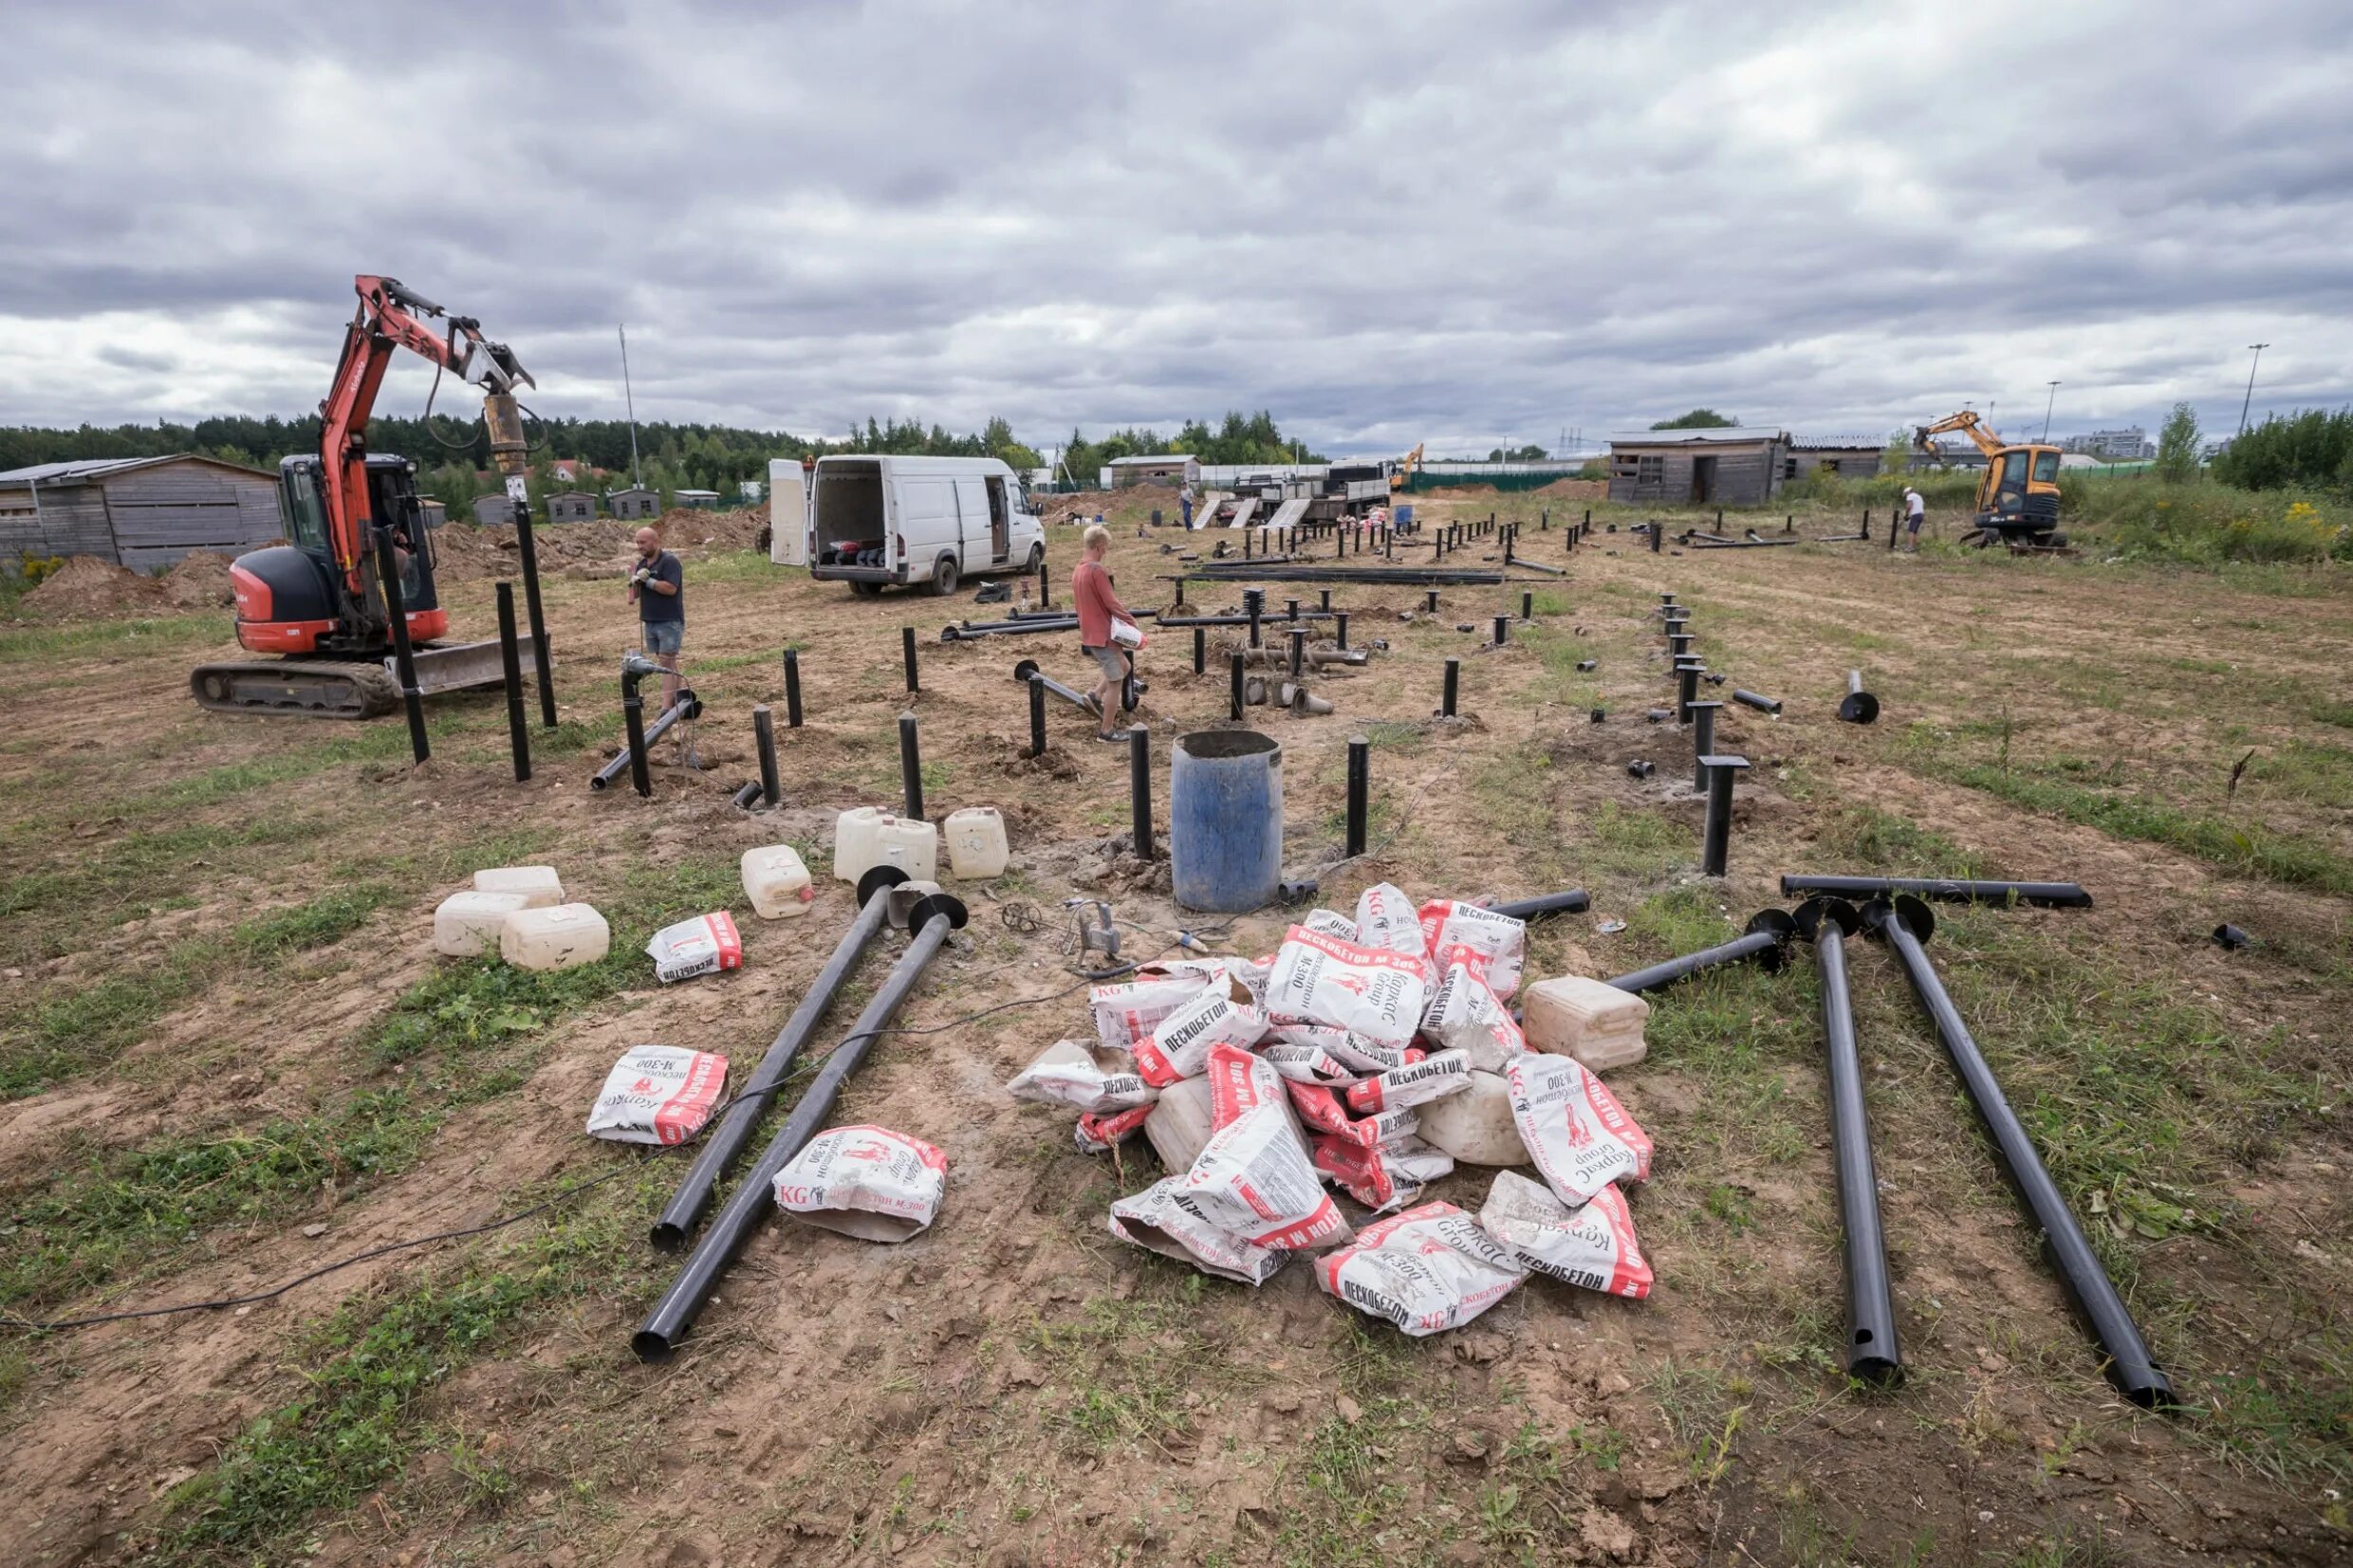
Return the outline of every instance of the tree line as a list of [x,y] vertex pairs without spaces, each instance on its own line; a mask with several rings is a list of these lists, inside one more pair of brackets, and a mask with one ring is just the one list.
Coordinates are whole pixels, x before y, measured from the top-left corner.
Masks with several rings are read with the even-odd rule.
[[1215,430],[1201,420],[1187,420],[1169,440],[1151,429],[1124,428],[1089,442],[1075,426],[1057,461],[1071,480],[1084,489],[1095,486],[1102,469],[1117,458],[1184,452],[1208,465],[1273,465],[1328,461],[1298,441],[1284,436],[1269,410],[1247,415],[1230,410]]

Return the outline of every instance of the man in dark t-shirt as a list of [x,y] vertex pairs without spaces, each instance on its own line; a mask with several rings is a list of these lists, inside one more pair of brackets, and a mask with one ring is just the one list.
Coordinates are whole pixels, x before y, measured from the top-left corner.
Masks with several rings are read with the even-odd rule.
[[639,554],[630,579],[629,599],[639,606],[645,653],[664,667],[662,708],[665,712],[677,702],[680,683],[678,673],[684,625],[682,564],[676,555],[661,548],[659,531],[650,526],[638,530],[634,538]]

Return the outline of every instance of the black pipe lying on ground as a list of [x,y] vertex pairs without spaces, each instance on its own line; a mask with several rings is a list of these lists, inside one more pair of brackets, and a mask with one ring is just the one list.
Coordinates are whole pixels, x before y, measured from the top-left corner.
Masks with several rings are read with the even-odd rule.
[[1769,547],[1778,547],[1806,543],[1801,539],[1762,539],[1748,541],[1724,540],[1702,536],[1687,542],[1690,547],[1696,550]]
[[1777,715],[1782,711],[1782,701],[1758,693],[1735,688],[1732,694],[1733,700],[1752,709]]
[[603,766],[590,780],[591,790],[605,790],[625,766],[632,771],[634,786],[641,796],[651,797],[651,783],[646,765],[647,748],[678,721],[699,716],[701,704],[691,689],[680,688],[678,701],[648,726],[641,725],[642,700],[636,692],[637,681],[646,673],[660,674],[668,673],[648,661],[644,670],[631,671],[624,659],[624,715],[629,734],[627,747]]
[[894,866],[872,867],[858,882],[859,913],[753,1071],[748,1083],[732,1098],[701,1142],[695,1162],[652,1228],[650,1240],[658,1250],[681,1251],[710,1206],[714,1188],[746,1143],[783,1085],[806,1041],[869,943],[886,921],[889,889],[905,878],[905,874]]
[[2078,884],[2067,882],[2037,882],[1783,874],[1779,883],[1785,896],[1828,894],[1853,897],[1885,897],[1903,894],[1929,900],[1966,903],[2017,903],[2048,907],[2092,907],[2093,896]]
[[1325,583],[1359,582],[1403,586],[1462,586],[1495,585],[1507,581],[1500,571],[1435,567],[1361,567],[1326,565],[1294,566],[1276,571],[1191,570],[1184,575],[1191,581]]
[[1890,903],[1876,899],[1862,911],[1868,931],[1892,948],[1982,1122],[2013,1190],[2043,1234],[2045,1248],[2080,1317],[2107,1356],[2104,1372],[2114,1386],[2137,1406],[2153,1409],[2176,1403],[2168,1378],[2155,1363],[2134,1321],[1943,987],[1922,945],[1934,932],[1934,917],[1924,902],[1906,896]]
[[1843,699],[1836,715],[1841,721],[1861,725],[1871,725],[1879,715],[1880,706],[1877,697],[1863,689],[1861,671],[1855,670],[1849,672],[1848,694]]
[[[1165,628],[1248,626],[1251,618],[1246,614],[1234,615],[1209,615],[1191,617],[1162,617],[1158,621],[1158,626]],[[1342,612],[1302,610],[1296,618],[1302,621],[1330,619]],[[1287,621],[1291,618],[1276,617],[1268,618]]]
[[952,624],[941,629],[940,641],[977,640],[991,636],[1047,634],[1076,630],[1079,623],[1074,614],[1050,617],[1033,617],[1012,621]]
[[1045,689],[1076,707],[1091,712],[1092,708],[1084,695],[1043,674],[1035,660],[1025,659],[1015,664],[1013,677],[1017,683],[1028,684],[1034,675]]
[[842,1090],[952,931],[966,925],[965,906],[949,895],[932,894],[916,902],[909,923],[916,935],[846,1036],[828,1056],[773,1139],[749,1170],[632,1341],[632,1348],[645,1363],[665,1363],[673,1357],[720,1278],[774,1206],[773,1179],[831,1119]]
[[1610,980],[1606,984],[1621,990],[1638,993],[1657,989],[1706,969],[1753,959],[1769,972],[1776,972],[1786,965],[1788,943],[1797,927],[1790,915],[1778,909],[1766,909],[1751,918],[1743,936],[1723,944],[1670,959]]
[[1531,921],[1548,914],[1582,913],[1590,909],[1590,895],[1584,889],[1572,889],[1489,906],[1491,912],[1524,921]]
[[1805,540],[1798,538],[1767,538],[1752,528],[1745,530],[1745,538],[1748,543],[1758,544],[1784,545],[1805,543]]
[[1901,1360],[1892,1303],[1860,1060],[1848,987],[1844,944],[1862,925],[1855,907],[1841,898],[1810,899],[1795,913],[1799,928],[1813,943],[1820,983],[1822,1022],[1829,1086],[1833,1161],[1841,1215],[1848,1316],[1845,1365],[1849,1377],[1885,1384],[1901,1376]]

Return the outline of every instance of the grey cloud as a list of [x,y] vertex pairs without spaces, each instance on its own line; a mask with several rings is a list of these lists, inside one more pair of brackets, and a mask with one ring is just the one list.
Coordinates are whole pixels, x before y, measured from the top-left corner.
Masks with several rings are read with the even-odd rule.
[[[1813,431],[1877,432],[1973,398],[2023,410],[2056,377],[2065,408],[2153,423],[2176,397],[2234,421],[2245,342],[2264,337],[2274,400],[2343,401],[2353,350],[2353,101],[2343,95],[2353,21],[2331,3],[2038,6],[1992,0],[1962,33],[1944,16],[1863,5],[1186,7],[762,4],[398,5],[360,28],[334,7],[247,3],[120,15],[48,2],[17,8],[11,40],[45,69],[16,80],[0,156],[0,419],[49,422],[310,406],[324,388],[358,270],[385,271],[481,320],[538,373],[544,412],[609,416],[621,404],[614,322],[628,321],[640,414],[817,431],[897,414],[969,428],[1002,413],[1029,439],[1264,406],[1327,450],[1486,446],[1619,427],[1703,402]],[[2031,39],[2014,65],[1971,37]],[[422,398],[422,378],[404,374],[385,397]]]

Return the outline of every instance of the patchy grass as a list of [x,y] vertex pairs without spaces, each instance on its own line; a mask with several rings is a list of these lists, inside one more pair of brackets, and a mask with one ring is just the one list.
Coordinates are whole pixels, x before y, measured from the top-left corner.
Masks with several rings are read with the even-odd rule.
[[[76,621],[47,627],[0,629],[0,661],[51,657],[100,652],[126,655],[232,641],[234,634],[233,618],[226,613],[209,611],[176,616],[137,619]],[[35,671],[33,679],[46,678]]]

